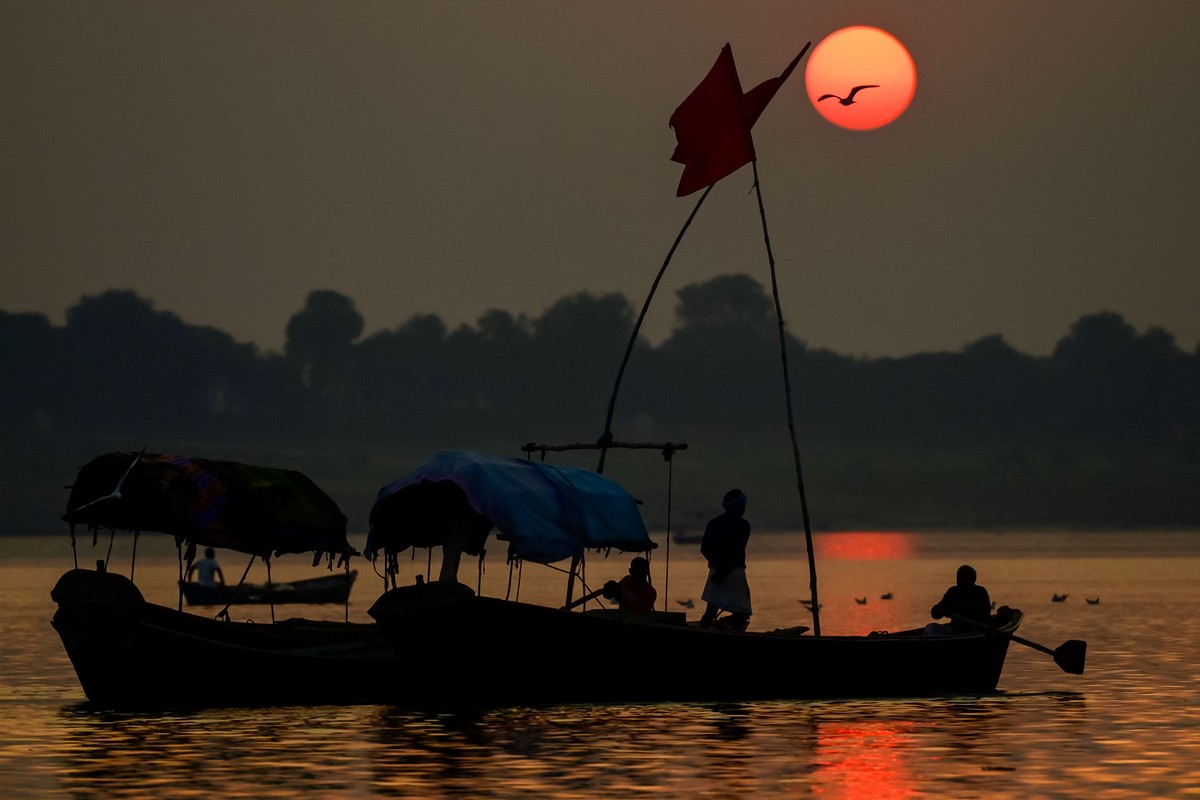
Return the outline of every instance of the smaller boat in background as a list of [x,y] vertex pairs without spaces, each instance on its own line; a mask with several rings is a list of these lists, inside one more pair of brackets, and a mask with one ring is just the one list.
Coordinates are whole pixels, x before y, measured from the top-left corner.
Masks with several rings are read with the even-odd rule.
[[677,544],[700,544],[703,540],[703,532],[698,533],[692,532],[685,528],[681,527],[676,529],[671,536],[672,543]]
[[1052,594],[1052,602],[1058,603],[1063,602],[1068,598],[1068,594]]
[[188,604],[196,606],[217,605],[280,604],[342,604],[346,602],[358,570],[352,570],[347,573],[335,573],[330,575],[296,581],[265,584],[220,585],[208,586],[193,582],[181,582],[182,592]]

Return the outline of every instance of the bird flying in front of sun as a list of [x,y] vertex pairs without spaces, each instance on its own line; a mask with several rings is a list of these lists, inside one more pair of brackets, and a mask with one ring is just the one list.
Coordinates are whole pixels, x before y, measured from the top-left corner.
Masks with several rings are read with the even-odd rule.
[[913,59],[902,43],[888,32],[869,26],[851,26],[831,33],[816,46],[808,58],[805,75],[806,90],[811,103],[821,116],[838,126],[854,130],[871,130],[891,123],[906,110],[915,93],[916,75]]

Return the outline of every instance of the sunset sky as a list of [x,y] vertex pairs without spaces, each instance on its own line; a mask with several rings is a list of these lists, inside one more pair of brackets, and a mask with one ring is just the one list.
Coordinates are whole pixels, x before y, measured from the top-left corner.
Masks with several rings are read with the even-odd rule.
[[[393,327],[417,313],[436,313],[452,326],[473,322],[490,307],[537,316],[553,301],[580,290],[624,293],[637,308],[697,196],[675,198],[681,167],[669,160],[676,141],[666,121],[729,41],[745,88],[778,74],[802,47],[848,25],[878,25],[905,43],[917,67],[917,92],[897,122],[868,133],[836,128],[812,109],[799,67],[753,129],[788,329],[812,346],[872,357],[957,348],[995,333],[1023,351],[1045,355],[1083,313],[1114,310],[1138,328],[1164,326],[1189,353],[1200,337],[1200,2],[758,2],[342,2],[99,3],[8,0],[0,6],[0,310],[44,312],[57,322],[82,295],[131,288],[193,324],[213,325],[270,350],[282,347],[284,327],[312,289],[334,289],[352,297],[371,331]],[[677,288],[724,273],[745,272],[770,285],[750,167],[717,184],[676,255],[645,326],[652,341],[668,334]]]

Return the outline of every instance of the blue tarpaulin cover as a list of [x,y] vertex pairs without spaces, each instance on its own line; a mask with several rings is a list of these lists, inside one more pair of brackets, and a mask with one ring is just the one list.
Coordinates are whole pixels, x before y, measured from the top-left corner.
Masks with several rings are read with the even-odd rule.
[[493,524],[497,530],[497,538],[509,542],[511,550],[523,559],[539,563],[559,562],[589,548],[613,548],[625,551],[643,551],[653,548],[634,497],[610,479],[585,469],[552,465],[515,458],[499,458],[468,451],[444,451],[379,492],[371,514],[366,550],[368,557],[380,551],[399,551],[410,545],[429,546],[441,543],[439,525],[445,528],[445,518],[462,510],[463,500],[473,516],[470,527],[485,534]]

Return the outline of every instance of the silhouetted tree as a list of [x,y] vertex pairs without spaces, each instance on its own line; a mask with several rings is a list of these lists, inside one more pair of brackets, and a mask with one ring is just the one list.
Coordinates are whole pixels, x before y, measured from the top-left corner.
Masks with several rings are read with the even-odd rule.
[[[288,325],[285,354],[264,354],[216,329],[188,324],[131,291],[114,290],[80,299],[59,328],[42,315],[0,313],[0,427],[5,433],[9,504],[29,491],[31,452],[60,454],[66,474],[96,446],[203,448],[207,454],[283,448],[320,453],[353,453],[356,465],[453,446],[507,452],[528,439],[584,440],[599,436],[613,382],[633,321],[633,309],[622,295],[581,293],[562,298],[533,320],[496,309],[451,332],[437,315],[420,315],[362,340],[363,320],[348,297],[332,291],[314,291]],[[1115,312],[1099,312],[1078,319],[1049,358],[1020,354],[999,336],[986,336],[954,352],[923,353],[901,358],[850,358],[787,338],[798,432],[817,507],[826,515],[823,497],[841,497],[840,516],[873,506],[879,519],[1002,521],[1197,522],[1188,484],[1200,459],[1200,347],[1185,354],[1168,331],[1152,327],[1141,334]],[[687,463],[761,469],[760,480],[788,472],[784,406],[774,305],[760,283],[745,275],[726,275],[679,289],[674,331],[658,348],[639,339],[625,375],[612,428],[619,438],[671,438],[694,443]],[[1122,491],[1107,507],[1099,503],[1116,484]]]
[[62,384],[62,368],[65,339],[62,329],[53,327],[45,315],[29,313],[12,314],[0,311],[0,426],[4,433],[47,433],[53,431],[55,422],[52,413],[59,395],[65,388]]
[[656,410],[657,417],[669,414],[695,425],[708,425],[745,432],[784,418],[782,374],[778,349],[778,328],[771,300],[760,283],[747,275],[727,275],[683,287],[677,292],[676,327],[660,348],[658,397],[667,403]]
[[1160,328],[1152,328],[1141,335],[1118,314],[1106,311],[1080,318],[1056,347],[1052,360],[1059,371],[1059,409],[1062,426],[1076,434],[1097,437],[1101,440],[1122,440],[1150,434],[1164,435],[1187,408],[1196,408],[1195,395],[1185,401],[1181,395],[1195,385],[1190,376],[1194,374],[1194,365],[1175,345],[1173,336]]
[[1013,441],[1014,437],[1027,442],[1033,432],[1042,433],[1045,429],[1046,396],[1049,390],[1048,371],[1037,359],[1017,351],[999,334],[981,338],[963,348],[961,363],[963,396],[955,415],[962,421],[956,427],[959,436],[965,434],[987,441]]
[[532,323],[533,337],[529,362],[512,366],[512,379],[535,389],[528,396],[527,420],[542,429],[525,435],[537,437],[585,438],[600,434],[613,379],[633,326],[633,310],[626,297],[613,293],[597,296],[587,292],[581,292],[558,300]]
[[453,407],[457,413],[471,416],[482,432],[489,430],[510,437],[520,436],[517,430],[523,427],[527,430],[530,422],[527,413],[536,396],[536,387],[518,377],[532,358],[532,326],[524,315],[516,317],[505,311],[493,309],[483,313],[474,327],[462,325],[448,337],[446,345],[448,362],[454,365],[454,385],[449,388],[454,397]]
[[318,290],[309,293],[304,308],[290,319],[286,328],[285,353],[306,386],[313,388],[322,397],[340,402],[345,396],[345,382],[352,345],[363,332],[364,321],[350,298],[333,290]]
[[78,431],[101,429],[138,436],[159,435],[168,430],[178,436],[204,436],[213,432],[215,421],[249,416],[258,380],[255,349],[250,345],[236,343],[228,334],[211,328],[189,326],[173,313],[154,310],[152,303],[130,291],[114,290],[84,298],[67,313],[65,358],[61,370],[70,386],[58,397],[60,423]]
[[447,330],[439,316],[423,314],[414,316],[396,328],[375,333],[356,346],[351,381],[366,411],[364,420],[371,427],[357,433],[386,433],[391,436],[406,436],[426,441],[445,431],[453,365],[446,362],[445,354]]

